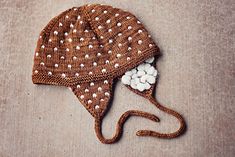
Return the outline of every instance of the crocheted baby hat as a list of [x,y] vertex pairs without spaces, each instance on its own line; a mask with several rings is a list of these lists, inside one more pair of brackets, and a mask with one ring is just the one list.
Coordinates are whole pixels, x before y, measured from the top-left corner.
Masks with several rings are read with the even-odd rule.
[[111,6],[94,4],[95,5],[85,5],[81,7],[76,7],[69,9],[52,19],[49,23],[41,32],[38,40],[34,58],[33,72],[32,77],[33,83],[38,84],[44,84],[65,86],[70,87],[81,103],[91,114],[95,119],[95,129],[97,136],[102,143],[114,143],[120,138],[122,131],[123,124],[129,116],[139,116],[147,118],[154,121],[159,122],[159,118],[152,114],[146,112],[134,110],[130,110],[124,113],[120,118],[117,124],[115,136],[107,140],[102,134],[101,123],[112,97],[112,88],[116,79],[121,78],[122,82],[132,91],[150,100],[156,106],[160,109],[176,117],[180,122],[180,128],[175,132],[167,134],[160,133],[148,130],[141,130],[136,133],[140,136],[152,136],[164,138],[171,138],[176,137],[183,132],[185,125],[183,118],[178,113],[159,104],[152,95],[156,80],[157,72],[155,68],[154,57],[159,54],[159,49],[152,39],[143,25],[133,14]]

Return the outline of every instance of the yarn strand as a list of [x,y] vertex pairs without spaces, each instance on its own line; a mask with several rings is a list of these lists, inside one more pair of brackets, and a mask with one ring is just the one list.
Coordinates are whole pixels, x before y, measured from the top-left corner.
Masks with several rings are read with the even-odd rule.
[[155,137],[168,139],[177,137],[182,134],[185,130],[186,128],[186,124],[183,118],[180,114],[175,111],[164,106],[157,102],[157,101],[154,97],[150,96],[149,95],[148,100],[159,109],[164,112],[169,114],[173,116],[179,121],[180,125],[179,129],[174,132],[170,133],[160,133],[155,131],[147,130],[140,130],[136,132],[136,135],[139,136],[150,136]]
[[135,110],[131,110],[127,111],[123,114],[122,115],[119,119],[116,126],[116,130],[115,134],[112,138],[108,139],[105,138],[102,133],[102,129],[101,127],[102,123],[102,119],[95,118],[95,131],[98,138],[102,143],[106,144],[110,144],[115,142],[118,141],[122,134],[123,126],[127,119],[131,116],[138,116],[146,118],[155,122],[160,122],[160,119],[156,116],[152,114],[146,112]]
[[[160,119],[156,116],[147,112],[140,111],[136,110],[128,110],[130,111],[126,111],[119,119],[116,126],[116,131],[113,137],[109,139],[107,139],[103,136],[102,131],[102,118],[96,118],[95,121],[95,131],[98,138],[102,143],[107,144],[111,144],[117,142],[120,138],[122,134],[123,128],[123,126],[127,119],[131,116],[138,116],[146,118],[151,120],[155,122],[160,122]],[[182,134],[185,130],[186,128],[186,124],[183,118],[180,114],[175,111],[164,106],[157,102],[155,98],[151,96],[145,96],[149,101],[159,109],[164,112],[176,117],[180,124],[180,125],[179,129],[174,132],[170,133],[160,133],[155,131],[147,130],[140,130],[136,132],[136,135],[139,136],[148,136],[161,138],[168,139],[177,137]]]

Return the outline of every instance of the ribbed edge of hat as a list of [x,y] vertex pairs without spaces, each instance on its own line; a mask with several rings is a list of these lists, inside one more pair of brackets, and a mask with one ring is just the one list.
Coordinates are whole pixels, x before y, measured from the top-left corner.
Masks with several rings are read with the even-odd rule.
[[67,77],[63,78],[60,76],[51,75],[51,76],[47,74],[37,73],[38,74],[33,73],[32,78],[33,83],[36,84],[42,84],[59,85],[68,86],[74,85],[78,83],[84,82],[88,82],[100,80],[111,79],[117,78],[117,77],[122,75],[127,71],[135,67],[143,62],[147,59],[157,55],[160,53],[159,49],[157,46],[153,46],[153,47],[142,52],[139,56],[135,58],[123,65],[118,68],[106,73],[102,74],[92,75],[88,75],[84,77]]

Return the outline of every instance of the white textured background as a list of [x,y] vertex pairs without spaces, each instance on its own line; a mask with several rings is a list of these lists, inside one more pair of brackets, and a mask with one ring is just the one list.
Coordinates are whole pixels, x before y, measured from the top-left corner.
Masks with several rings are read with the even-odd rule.
[[[89,157],[171,157],[235,157],[235,41],[235,2],[231,0],[120,0],[101,1],[67,0],[0,0],[0,109],[0,157],[76,157],[80,156]],[[167,140],[152,138],[136,137],[134,132],[140,129],[152,129],[164,132],[176,130],[178,124],[175,119],[161,112],[146,100],[132,93],[119,83],[116,88],[114,102],[104,121],[104,133],[108,138],[113,134],[117,120],[122,113],[129,109],[139,109],[153,113],[160,117],[161,123],[157,124],[141,118],[130,118],[125,126],[123,136],[117,144],[111,145],[105,145],[100,143],[95,136],[93,128],[93,118],[78,101],[71,91],[64,87],[33,85],[31,81],[31,71],[34,51],[39,33],[50,19],[67,9],[74,6],[80,6],[88,3],[100,3],[109,4],[129,11],[136,15],[145,25],[161,49],[163,55],[159,59],[157,65],[160,72],[160,77],[156,91],[156,95],[159,101],[183,114],[187,122],[188,126],[186,134],[177,139]]]

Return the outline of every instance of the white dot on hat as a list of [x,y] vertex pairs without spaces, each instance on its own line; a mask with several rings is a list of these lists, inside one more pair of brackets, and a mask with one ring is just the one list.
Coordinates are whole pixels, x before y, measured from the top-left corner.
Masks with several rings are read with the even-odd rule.
[[98,91],[102,91],[102,88],[100,87],[98,87]]
[[105,22],[108,24],[112,21],[109,19]]
[[109,60],[106,60],[105,63],[108,64],[109,64]]
[[100,108],[99,105],[95,105],[95,108],[96,110]]
[[107,12],[107,10],[104,10],[103,13],[106,14]]
[[83,99],[84,99],[84,95],[81,95],[80,98]]
[[117,56],[116,54],[117,58],[121,57],[121,54],[117,54]]
[[44,66],[46,64],[43,62],[41,62],[40,65]]
[[74,26],[71,22],[70,27],[71,28],[75,27]]
[[43,45],[40,47],[44,49],[45,47],[45,45]]
[[138,40],[138,43],[139,45],[142,44],[143,41],[142,40]]
[[91,71],[87,74],[92,75],[94,73]]
[[75,76],[78,77],[79,75],[79,73],[75,73]]
[[83,68],[84,66],[84,64],[80,64],[80,67]]
[[95,17],[95,20],[98,21],[99,19],[99,17]]
[[66,51],[69,52],[69,48],[66,48]]
[[90,86],[94,86],[94,82],[92,82],[91,81]]
[[84,41],[84,38],[82,37],[81,36],[80,41]]
[[49,54],[48,53],[47,58],[51,58],[51,55]]
[[97,53],[98,58],[100,55],[101,57],[101,53]]
[[35,56],[39,56],[39,53],[37,52],[36,51]]
[[68,68],[71,69],[72,65],[71,67],[71,64],[68,64]]
[[76,49],[79,50],[80,50],[80,46],[76,46]]
[[88,48],[91,48],[89,49],[93,48],[93,45],[89,45]]
[[81,16],[79,14],[77,18],[79,21],[81,18]]
[[109,42],[110,44],[114,42],[113,41],[112,39],[109,39]]
[[50,71],[49,70],[48,75],[52,75],[52,72]]
[[60,22],[59,25],[60,27],[64,25]]
[[63,77],[61,78],[63,78],[67,77],[66,76],[63,72],[61,76]]
[[115,17],[119,16],[118,12],[117,14],[116,12]]
[[102,71],[101,69],[102,73],[108,72],[105,70],[107,69],[102,69]]
[[132,39],[132,37],[128,37],[128,41],[131,41]]
[[78,88],[82,87],[78,84],[77,87]]
[[89,89],[86,88],[85,91],[87,94],[89,91]]
[[113,66],[116,68],[120,67],[119,66],[119,64],[117,63]]
[[112,50],[110,50],[109,49],[108,54],[111,54],[112,52]]
[[102,26],[98,26],[98,29],[102,29]]
[[130,19],[129,15],[128,17],[127,15],[126,19]]
[[142,30],[138,30],[138,33],[142,33],[143,31]]
[[127,57],[128,62],[130,59],[130,57]]
[[33,72],[37,74],[38,72],[38,70],[36,70]]
[[86,53],[85,58],[88,59],[89,57],[88,53],[87,55]]
[[75,56],[73,56],[73,60],[76,60],[78,58]]
[[93,62],[93,66],[97,66],[97,63],[95,62]]
[[117,24],[118,28],[119,27],[122,25],[119,21]]
[[128,30],[132,29],[132,26],[128,26]]
[[94,13],[95,11],[95,9],[92,9],[91,12]]
[[59,57],[62,59],[65,59],[65,57],[63,56]]
[[54,47],[54,51],[57,51],[59,49],[56,47]]
[[66,36],[69,34],[66,32],[63,34]]
[[71,42],[72,42],[72,38],[69,38],[68,41]]
[[73,33],[76,33],[78,31],[75,29],[74,28]]
[[111,95],[107,92],[105,92],[105,96],[109,96]]
[[54,35],[58,35],[58,31],[54,31]]
[[78,22],[81,24],[83,24],[83,21]]
[[112,32],[112,31],[111,27],[109,30],[108,28],[108,32]]
[[104,84],[108,84],[108,80],[104,80]]
[[95,94],[94,92],[92,95],[93,98],[96,98],[97,96],[96,92]]

